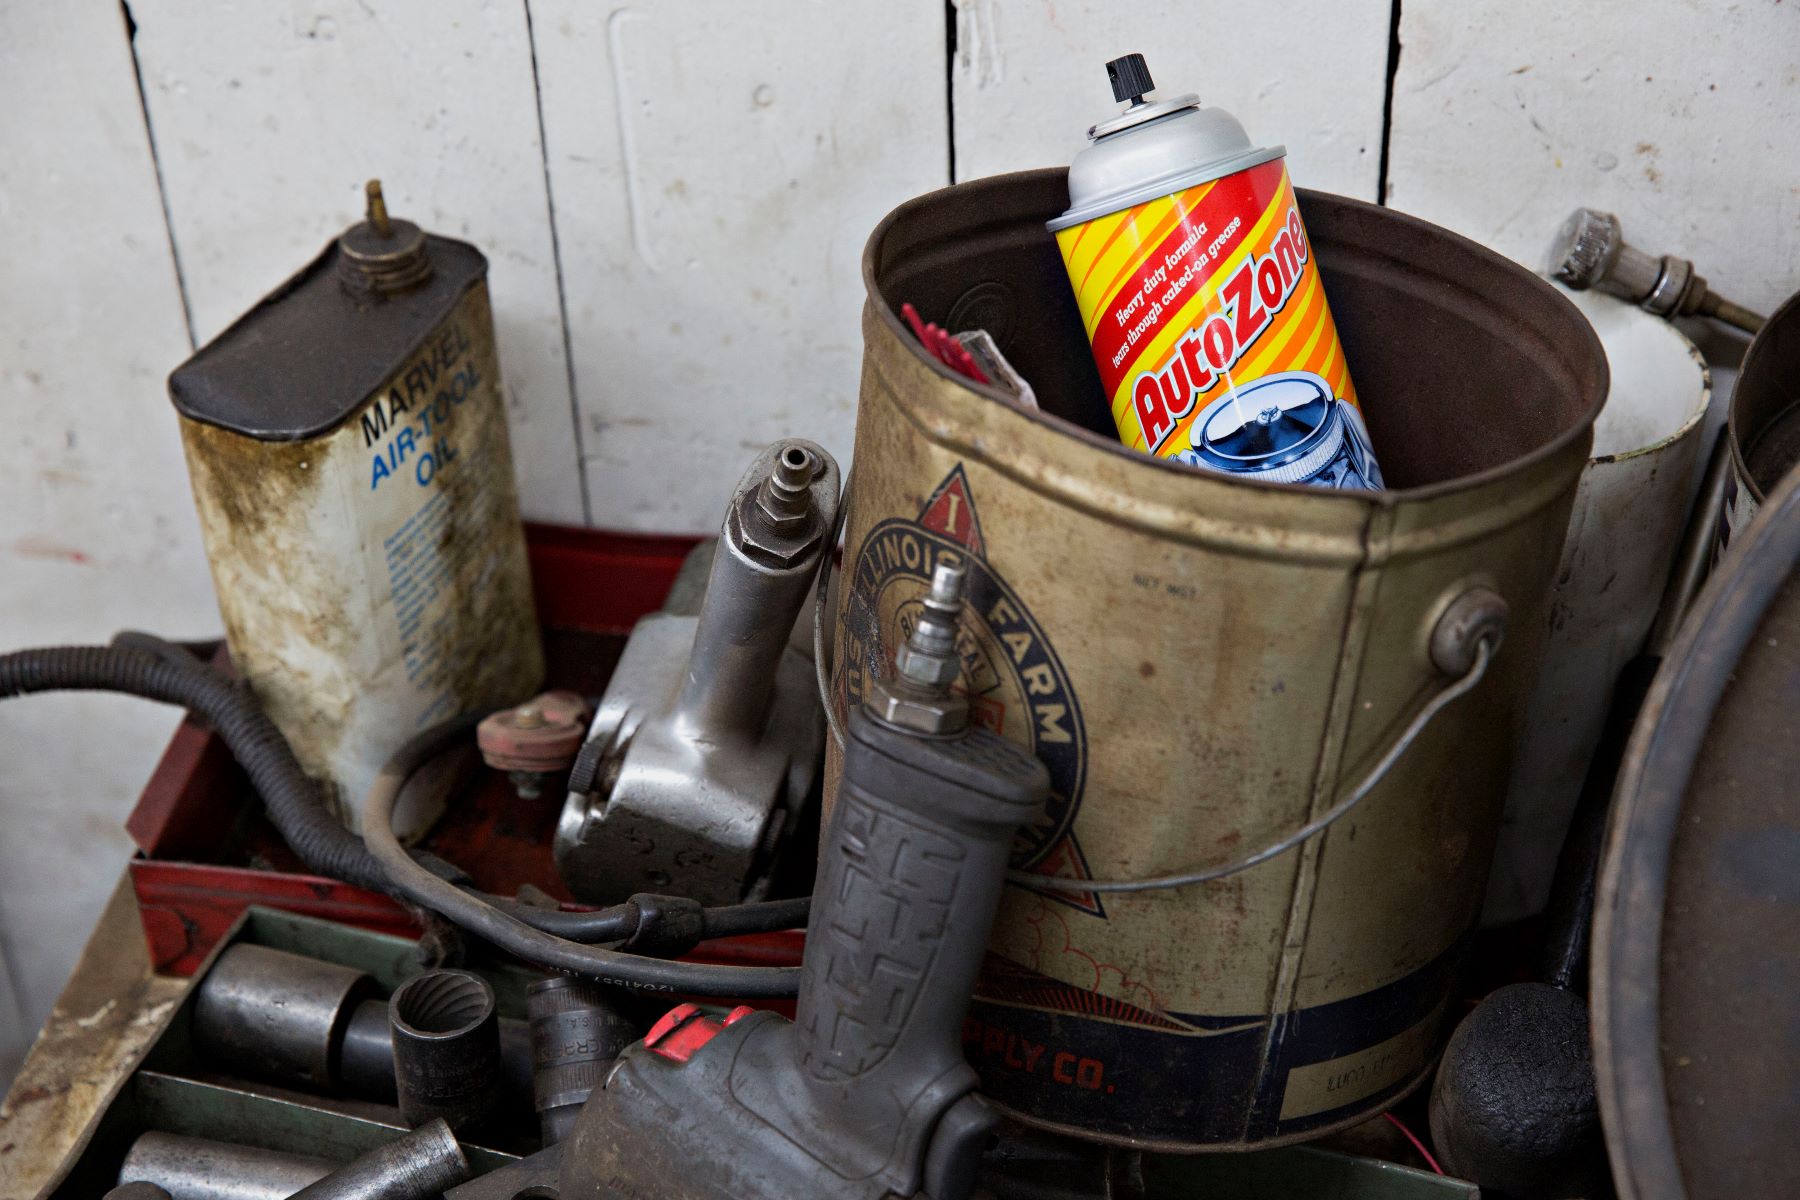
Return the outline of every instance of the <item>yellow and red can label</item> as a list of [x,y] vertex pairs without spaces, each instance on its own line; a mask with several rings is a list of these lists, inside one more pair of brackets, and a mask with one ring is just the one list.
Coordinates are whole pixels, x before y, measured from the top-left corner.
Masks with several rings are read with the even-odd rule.
[[[1352,381],[1282,158],[1063,229],[1056,236],[1122,441],[1149,454],[1285,481],[1356,487],[1382,486],[1366,442]],[[1322,442],[1328,423],[1348,427],[1330,440],[1350,443],[1351,463],[1300,444]],[[1283,374],[1285,386],[1252,397],[1252,382]],[[1236,452],[1232,440],[1261,446],[1261,455]],[[1294,397],[1315,397],[1303,422]],[[1284,473],[1263,474],[1280,457],[1289,464]],[[1319,478],[1326,456],[1341,460]],[[1259,414],[1265,425],[1260,441],[1254,435]],[[1270,455],[1270,445],[1290,454]]]

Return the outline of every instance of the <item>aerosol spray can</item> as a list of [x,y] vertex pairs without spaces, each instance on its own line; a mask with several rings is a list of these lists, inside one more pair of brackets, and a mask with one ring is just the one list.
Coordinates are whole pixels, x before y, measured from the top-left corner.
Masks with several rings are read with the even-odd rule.
[[[483,254],[469,244],[429,234],[387,214],[378,183],[370,181],[367,216],[173,373],[168,387],[180,421],[193,490],[233,662],[309,772],[323,780],[349,826],[382,763],[418,729],[469,711],[519,702],[538,691],[544,671],[503,405]],[[403,800],[395,824],[404,837],[420,834],[441,808],[426,789]]]
[[1254,147],[1237,119],[1189,94],[1162,101],[1147,99],[1154,86],[1141,54],[1107,63],[1115,99],[1128,105],[1122,113],[1090,130],[1091,145],[1076,156],[1069,173],[1070,209],[1048,225],[1058,242],[1122,441],[1147,453],[1246,478],[1338,488],[1378,489],[1383,486],[1280,147]]

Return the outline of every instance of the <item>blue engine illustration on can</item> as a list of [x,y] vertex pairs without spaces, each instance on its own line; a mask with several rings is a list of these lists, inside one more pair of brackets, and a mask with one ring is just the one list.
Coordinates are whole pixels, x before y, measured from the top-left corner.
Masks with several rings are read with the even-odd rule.
[[1335,396],[1325,378],[1308,371],[1288,371],[1264,376],[1228,392],[1205,408],[1191,426],[1191,447],[1171,456],[1180,462],[1266,482],[1304,484],[1320,487],[1379,490],[1385,485],[1370,447],[1368,433],[1356,408]]

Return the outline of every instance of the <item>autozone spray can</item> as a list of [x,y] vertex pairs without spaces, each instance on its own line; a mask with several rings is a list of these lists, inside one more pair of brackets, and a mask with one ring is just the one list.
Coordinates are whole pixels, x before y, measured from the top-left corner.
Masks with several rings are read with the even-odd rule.
[[1254,480],[1378,490],[1383,483],[1284,162],[1284,148],[1257,148],[1234,117],[1217,108],[1201,108],[1193,94],[1151,102],[1152,81],[1140,54],[1107,63],[1115,98],[1129,105],[1121,115],[1090,130],[1091,145],[1076,157],[1069,172],[1070,209],[1047,225],[1056,237],[1121,439],[1146,453]]
[[[232,660],[309,773],[333,786],[327,791],[350,827],[382,762],[419,729],[463,713],[519,702],[537,692],[544,671],[503,405],[483,254],[473,247],[388,216],[377,183],[369,183],[369,214],[173,373],[169,382]],[[442,795],[423,780],[401,797],[395,824],[402,836],[420,834],[441,808]]]

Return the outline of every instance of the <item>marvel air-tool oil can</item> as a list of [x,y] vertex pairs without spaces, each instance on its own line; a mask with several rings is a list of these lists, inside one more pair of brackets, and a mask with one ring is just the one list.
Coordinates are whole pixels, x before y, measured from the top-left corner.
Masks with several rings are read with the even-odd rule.
[[[171,374],[168,388],[179,419],[194,495],[232,659],[309,773],[327,782],[340,815],[354,830],[361,802],[383,761],[420,728],[469,711],[516,703],[539,689],[543,667],[502,399],[484,257],[476,248],[388,216],[377,182],[370,181],[367,216]],[[428,788],[403,804],[395,822],[402,835],[417,835],[436,815]]]
[[1089,130],[1091,145],[1077,155],[1069,171],[1070,208],[1047,226],[1056,237],[1121,439],[1147,453],[1250,479],[1338,488],[1379,489],[1384,487],[1284,162],[1284,147],[1254,147],[1239,122],[1221,109],[1200,107],[1195,94],[1147,101],[1154,86],[1141,54],[1107,63],[1115,99],[1128,105],[1122,114]]

